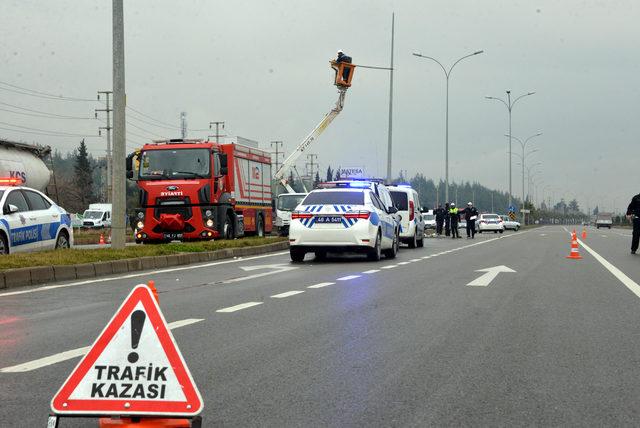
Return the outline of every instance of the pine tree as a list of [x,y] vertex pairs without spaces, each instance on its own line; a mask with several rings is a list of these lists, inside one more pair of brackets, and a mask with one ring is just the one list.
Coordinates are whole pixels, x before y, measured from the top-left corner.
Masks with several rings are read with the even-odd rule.
[[74,167],[75,177],[75,185],[78,191],[77,200],[80,209],[86,208],[93,200],[93,194],[92,190],[93,186],[92,170],[88,152],[84,139],[81,142],[77,151]]
[[316,174],[314,179],[313,188],[317,188],[321,180],[320,179],[319,173],[320,172],[316,171]]
[[330,166],[327,167],[326,177],[326,181],[332,181],[334,176],[334,172]]

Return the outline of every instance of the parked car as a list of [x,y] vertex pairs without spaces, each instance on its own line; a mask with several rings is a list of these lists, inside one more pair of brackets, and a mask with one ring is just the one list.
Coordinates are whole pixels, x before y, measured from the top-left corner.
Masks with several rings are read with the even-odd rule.
[[505,231],[506,230],[511,230],[518,231],[521,227],[521,226],[520,222],[513,220],[512,221],[508,215],[500,215],[500,217],[503,221]]
[[495,214],[485,214],[487,213],[479,215],[477,223],[477,232],[480,233],[485,232],[504,233],[504,223],[502,219],[499,215]]
[[394,205],[398,210],[398,214],[401,216],[400,221],[400,241],[408,244],[410,248],[424,247],[424,231],[425,227],[421,212],[421,208],[418,194],[414,189],[407,185],[388,186]]
[[422,213],[423,223],[424,221],[424,227],[425,231],[430,229],[435,230],[436,230],[436,222],[435,215],[433,211],[434,210],[426,210],[428,211]]
[[597,216],[596,221],[596,225],[597,229],[604,227],[611,229],[612,225],[612,214],[608,213],[599,213]]
[[3,210],[0,214],[0,255],[17,252],[69,248],[73,245],[73,231],[69,214],[45,195],[35,189],[13,185],[6,186],[0,178],[0,206]]

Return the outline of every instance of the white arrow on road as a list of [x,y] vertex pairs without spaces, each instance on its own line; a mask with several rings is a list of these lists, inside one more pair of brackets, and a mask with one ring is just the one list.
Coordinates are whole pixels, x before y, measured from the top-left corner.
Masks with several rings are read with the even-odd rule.
[[466,285],[468,286],[487,286],[497,277],[499,273],[515,273],[516,271],[508,267],[502,265],[478,270],[475,272],[485,272],[485,273],[471,282]]
[[240,268],[245,271],[251,271],[268,269],[269,271],[241,277],[234,278],[227,280],[221,282],[223,283],[230,283],[243,281],[262,277],[264,276],[276,274],[292,270],[298,269],[299,267],[288,265],[290,264],[263,264],[265,265],[243,266]]

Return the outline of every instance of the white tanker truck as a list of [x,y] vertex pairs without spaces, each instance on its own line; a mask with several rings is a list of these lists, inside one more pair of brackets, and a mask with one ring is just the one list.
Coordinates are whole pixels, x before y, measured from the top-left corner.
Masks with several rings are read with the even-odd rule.
[[46,146],[42,147],[0,139],[0,177],[5,178],[18,178],[22,180],[24,186],[36,189],[44,192],[49,184],[51,173],[43,160],[50,154],[50,147]]

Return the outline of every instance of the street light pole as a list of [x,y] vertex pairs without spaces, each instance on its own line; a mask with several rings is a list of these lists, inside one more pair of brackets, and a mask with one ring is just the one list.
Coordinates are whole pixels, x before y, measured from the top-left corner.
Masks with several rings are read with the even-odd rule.
[[506,90],[507,98],[507,102],[503,99],[498,97],[486,96],[486,99],[494,100],[502,102],[508,110],[509,120],[509,131],[508,138],[509,136],[508,159],[508,174],[509,196],[508,194],[509,206],[513,205],[512,204],[512,136],[512,110],[515,104],[521,99],[527,96],[535,94],[535,92],[529,92],[518,97],[512,102],[511,99],[511,90]]
[[[526,208],[525,203],[525,173],[524,175],[525,169],[525,162],[526,156],[538,151],[537,149],[533,150],[526,154],[525,153],[526,146],[529,141],[534,138],[542,135],[542,133],[537,133],[527,138],[526,138],[524,142],[520,139],[514,136],[510,135],[508,136],[512,139],[515,139],[521,146],[522,150],[522,154],[521,158],[522,162],[522,192],[521,211]],[[521,212],[523,221],[524,225],[525,214]]]
[[432,57],[426,56],[419,53],[413,53],[414,56],[431,60],[437,63],[442,69],[446,78],[446,102],[445,125],[445,197],[445,201],[449,202],[449,124],[449,78],[454,67],[461,61],[467,58],[483,53],[483,49],[462,57],[455,61],[451,67],[447,70],[440,61]]

